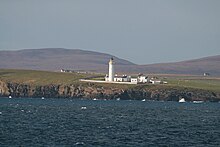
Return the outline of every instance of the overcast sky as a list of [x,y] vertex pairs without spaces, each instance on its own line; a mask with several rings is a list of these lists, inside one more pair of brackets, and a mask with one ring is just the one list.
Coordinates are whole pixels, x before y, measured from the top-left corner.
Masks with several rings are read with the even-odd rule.
[[139,64],[147,64],[151,63],[179,61],[213,55],[220,55],[220,0],[0,0],[0,50],[24,49],[29,48],[44,48],[57,47],[73,49],[82,49],[112,54],[119,57],[133,62]]

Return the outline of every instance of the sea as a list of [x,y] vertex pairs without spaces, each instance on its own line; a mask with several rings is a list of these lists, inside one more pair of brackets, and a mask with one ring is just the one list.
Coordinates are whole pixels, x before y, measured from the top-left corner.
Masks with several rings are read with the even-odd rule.
[[209,102],[199,103],[192,103],[188,102],[184,103],[158,101],[116,100],[93,100],[71,99],[39,98],[0,98],[0,146],[19,146],[23,147],[46,146],[52,147],[55,146],[93,146],[97,147],[101,146],[138,147],[142,146],[147,147],[155,146],[168,147],[216,147],[220,146],[220,103],[213,103]]

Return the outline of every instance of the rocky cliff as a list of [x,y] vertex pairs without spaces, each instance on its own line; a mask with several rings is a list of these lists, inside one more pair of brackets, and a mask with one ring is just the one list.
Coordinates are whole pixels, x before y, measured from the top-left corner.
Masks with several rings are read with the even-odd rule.
[[13,97],[31,97],[66,98],[75,98],[94,99],[92,98],[101,99],[115,99],[119,98],[122,100],[129,100],[127,99],[136,100],[140,100],[144,99],[151,100],[177,101],[178,101],[180,97],[184,97],[188,101],[200,100],[205,101],[211,101],[215,102],[220,101],[220,93],[202,90],[196,89],[178,87],[160,86],[139,85],[134,87],[127,87],[103,85],[99,85],[91,83],[84,83],[72,85],[48,85],[40,86],[16,83],[6,82],[0,81],[0,97],[7,97],[10,95]]

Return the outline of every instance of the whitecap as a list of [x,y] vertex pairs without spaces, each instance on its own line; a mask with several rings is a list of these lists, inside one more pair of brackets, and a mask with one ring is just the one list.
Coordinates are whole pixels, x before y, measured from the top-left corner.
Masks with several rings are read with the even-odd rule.
[[85,145],[85,143],[83,142],[79,142],[75,143],[75,145]]
[[203,103],[205,101],[193,101],[193,103]]
[[87,109],[88,108],[84,106],[80,108],[82,109],[83,110]]

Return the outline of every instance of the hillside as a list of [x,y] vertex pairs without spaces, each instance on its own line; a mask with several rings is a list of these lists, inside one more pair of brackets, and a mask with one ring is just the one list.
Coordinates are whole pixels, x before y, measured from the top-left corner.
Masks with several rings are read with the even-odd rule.
[[0,51],[0,57],[1,61],[0,68],[7,69],[25,69],[40,70],[53,71],[57,71],[61,69],[81,70],[92,71],[98,71],[103,72],[107,71],[108,62],[111,57],[114,57],[115,61],[116,61],[118,66],[121,66],[134,65],[134,64],[130,62],[116,57],[108,54],[82,50],[76,49],[47,48],[45,49],[29,49],[13,51]]
[[0,69],[27,69],[36,70],[55,71],[59,71],[60,69],[81,70],[97,72],[107,73],[108,67],[108,62],[111,57],[114,57],[116,64],[116,72],[131,73],[158,73],[165,74],[163,73],[170,74],[194,74],[201,75],[205,72],[209,73],[215,76],[220,75],[220,55],[214,56],[198,59],[186,61],[171,63],[164,63],[144,65],[137,65],[133,63],[123,59],[121,59],[112,55],[97,52],[74,49],[50,48],[45,49],[29,49],[13,51],[0,51]]
[[220,75],[220,55],[216,56],[214,56],[197,59],[185,61],[172,63],[164,63],[147,65],[143,65],[142,64],[141,69],[145,69],[146,72],[159,73],[178,74],[194,74],[201,75],[206,72],[206,73],[210,73],[212,75]]

